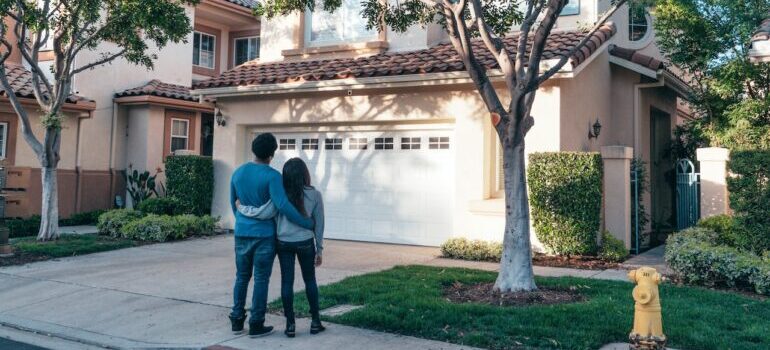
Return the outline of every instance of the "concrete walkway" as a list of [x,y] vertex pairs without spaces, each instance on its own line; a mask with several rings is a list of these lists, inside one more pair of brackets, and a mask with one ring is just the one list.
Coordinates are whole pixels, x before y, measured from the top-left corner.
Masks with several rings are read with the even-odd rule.
[[[266,349],[345,349],[349,348],[384,349],[463,349],[467,347],[331,324],[327,333],[316,336],[307,336],[308,320],[299,320],[297,338],[288,340],[279,333],[259,340],[230,335],[227,317],[231,301],[234,266],[232,235],[211,238],[152,245],[0,269],[0,326],[13,330],[35,331],[73,342],[81,342],[90,346],[107,346],[115,348],[200,348],[213,345],[221,345],[239,349],[255,348]],[[498,264],[459,261],[436,258],[440,251],[433,248],[339,241],[327,241],[323,265],[317,270],[319,284],[334,283],[347,277],[387,269],[397,265],[416,264],[465,267],[496,271]],[[573,276],[625,280],[625,270],[593,271],[536,267],[536,274],[548,276]],[[278,266],[276,262],[268,296],[271,300],[279,297],[280,289]],[[282,318],[269,316],[267,322],[282,329]],[[297,288],[303,283],[298,279]]]
[[623,268],[634,269],[644,266],[653,267],[664,275],[668,275],[674,272],[668,267],[668,266],[664,259],[665,249],[665,245],[661,245],[629,259],[622,264]]

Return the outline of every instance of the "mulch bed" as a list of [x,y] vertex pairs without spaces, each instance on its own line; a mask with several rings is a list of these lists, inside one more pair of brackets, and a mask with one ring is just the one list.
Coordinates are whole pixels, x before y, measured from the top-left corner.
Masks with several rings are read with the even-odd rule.
[[536,253],[533,257],[533,264],[537,266],[557,267],[574,268],[580,269],[595,270],[618,269],[620,265],[618,263],[608,262],[592,256],[573,256],[569,257],[565,256],[552,256]]
[[537,291],[527,292],[501,293],[493,290],[494,283],[466,284],[456,282],[444,288],[444,296],[450,301],[456,303],[478,303],[487,304],[495,306],[518,306],[541,305],[549,305],[581,302],[587,299],[579,293],[577,288],[570,289],[558,288],[540,287]]
[[52,258],[44,255],[33,254],[21,252],[16,251],[14,255],[10,257],[0,257],[0,267],[10,266],[17,265],[23,265],[29,263],[37,262],[42,261],[49,260]]

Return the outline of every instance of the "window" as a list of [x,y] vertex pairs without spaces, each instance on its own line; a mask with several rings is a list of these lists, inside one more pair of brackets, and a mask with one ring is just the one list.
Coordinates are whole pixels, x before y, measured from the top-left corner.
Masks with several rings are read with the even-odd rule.
[[394,144],[394,138],[390,137],[386,137],[388,138],[375,138],[374,145],[375,145],[375,149],[382,150],[389,149],[393,149],[394,147],[393,142]]
[[644,9],[632,6],[629,9],[629,41],[639,41],[645,38],[647,34],[649,29],[648,14]]
[[296,148],[296,140],[294,139],[280,139],[279,142],[279,150],[295,150]]
[[430,137],[429,140],[429,149],[449,149],[449,137]]
[[[567,16],[576,15],[580,14],[580,0],[568,0],[567,4],[565,6],[560,14],[560,16]],[[524,12],[525,14],[526,12],[526,6]],[[525,3],[527,2],[522,2]]]
[[178,150],[188,150],[189,130],[189,121],[184,119],[171,119],[171,137],[170,150],[172,153]]
[[342,139],[340,138],[327,138],[325,141],[325,149],[330,150],[341,150],[342,148]]
[[365,41],[374,39],[378,36],[376,29],[370,30],[366,30],[366,20],[360,14],[362,10],[361,0],[341,0],[341,6],[333,14],[323,10],[323,6],[320,2],[316,4],[314,12],[306,11],[305,37],[307,44],[316,46],[341,43],[346,42]]
[[7,145],[8,129],[9,125],[7,122],[3,122],[1,123],[0,124],[0,159],[5,159],[7,155]]
[[214,69],[215,65],[215,37],[211,35],[199,32],[194,32],[193,49],[193,65],[211,69]]
[[306,150],[317,150],[319,146],[319,140],[317,139],[302,139],[301,149]]
[[349,141],[349,149],[358,149],[363,150],[367,149],[367,146],[368,142],[367,138],[350,138]]
[[409,149],[416,150],[421,148],[421,138],[419,137],[403,137],[405,138],[401,138],[401,149]]
[[234,46],[235,46],[234,51],[234,65],[238,66],[244,63],[255,59],[259,57],[259,43],[260,45],[259,37],[249,37],[245,38],[239,38],[235,39]]

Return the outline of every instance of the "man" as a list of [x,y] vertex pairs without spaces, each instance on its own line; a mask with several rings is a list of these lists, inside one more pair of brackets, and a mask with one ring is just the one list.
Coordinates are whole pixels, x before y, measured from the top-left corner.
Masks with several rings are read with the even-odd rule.
[[269,165],[277,148],[277,141],[271,133],[265,133],[257,136],[252,143],[252,151],[256,159],[239,167],[232,175],[230,201],[235,218],[235,249],[236,279],[233,293],[234,303],[230,317],[233,332],[239,334],[243,332],[245,319],[245,301],[252,272],[254,276],[254,285],[251,314],[249,321],[249,336],[255,338],[272,333],[273,327],[264,325],[269,281],[275,256],[275,239],[276,229],[274,220],[259,220],[241,215],[237,210],[236,201],[244,205],[259,207],[271,200],[281,214],[285,215],[290,221],[305,228],[312,229],[314,225],[312,220],[300,214],[288,200],[282,182],[281,174]]

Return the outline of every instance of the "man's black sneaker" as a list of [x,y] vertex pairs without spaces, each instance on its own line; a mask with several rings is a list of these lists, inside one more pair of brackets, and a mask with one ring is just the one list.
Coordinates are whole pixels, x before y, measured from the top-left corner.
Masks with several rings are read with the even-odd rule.
[[249,328],[249,333],[248,333],[250,338],[257,338],[269,335],[273,332],[273,327],[271,326],[264,326],[263,324],[259,323],[250,323]]
[[296,334],[296,325],[294,321],[287,320],[286,327],[285,331],[284,332],[286,336],[290,338],[294,338]]
[[245,331],[244,330],[245,317],[235,319],[237,318],[230,317],[231,325],[231,329],[234,335],[235,334],[241,334]]
[[321,319],[316,319],[314,318],[311,323],[310,329],[310,333],[313,334],[317,334],[324,331],[326,329],[322,324],[320,320]]

